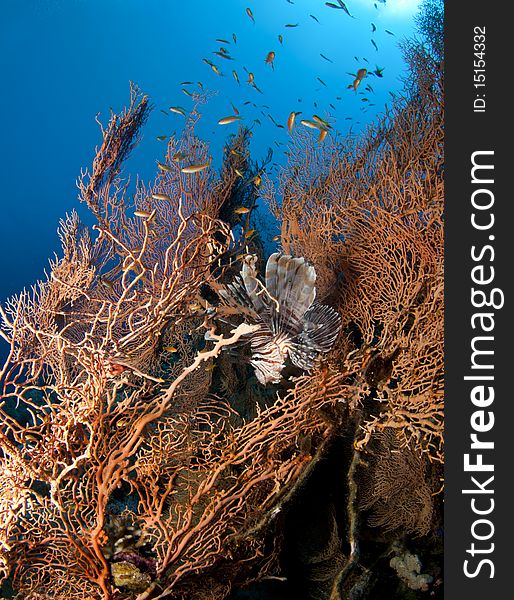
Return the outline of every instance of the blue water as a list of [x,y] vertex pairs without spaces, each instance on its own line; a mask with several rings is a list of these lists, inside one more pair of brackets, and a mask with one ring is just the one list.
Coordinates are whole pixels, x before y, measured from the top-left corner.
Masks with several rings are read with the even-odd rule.
[[[310,118],[313,113],[334,118],[333,128],[339,132],[358,131],[383,112],[390,93],[400,89],[404,65],[396,43],[413,32],[417,0],[389,0],[385,3],[365,0],[349,0],[345,3],[355,19],[316,0],[203,0],[179,2],[170,0],[3,0],[0,10],[0,53],[2,134],[0,138],[1,215],[0,224],[0,302],[43,276],[49,257],[60,250],[56,232],[59,219],[74,208],[90,223],[84,207],[78,203],[75,183],[81,168],[89,167],[101,138],[95,115],[107,124],[110,107],[119,112],[129,100],[129,81],[135,81],[156,106],[143,133],[143,140],[126,165],[125,174],[153,180],[156,159],[162,159],[166,144],[155,137],[180,131],[185,119],[167,110],[172,104],[191,109],[191,99],[181,92],[181,81],[201,81],[205,88],[218,92],[205,108],[196,133],[210,141],[214,166],[219,166],[225,136],[236,131],[237,125],[217,126],[219,118],[232,114],[232,102],[249,126],[256,117],[263,125],[254,125],[251,150],[254,159],[263,159],[269,146],[273,148],[276,165],[283,163],[288,137],[287,130],[275,127],[267,113],[284,126],[291,110],[302,111],[302,118]],[[347,89],[353,78],[348,73],[363,67],[373,70],[377,66],[384,68],[384,78],[367,76],[358,92],[370,83],[375,93],[364,93],[370,102],[362,102],[363,95]],[[236,60],[227,60],[212,54],[223,44]],[[261,94],[248,85],[245,68],[253,73]],[[220,78],[201,58],[213,61],[225,75]],[[274,70],[264,62],[269,50],[275,52]],[[245,12],[250,7],[256,20],[254,24]],[[238,72],[240,86],[232,76],[232,68]],[[225,38],[230,44],[218,43],[215,38]],[[249,100],[258,106],[243,105]],[[282,46],[276,36],[283,35]]]

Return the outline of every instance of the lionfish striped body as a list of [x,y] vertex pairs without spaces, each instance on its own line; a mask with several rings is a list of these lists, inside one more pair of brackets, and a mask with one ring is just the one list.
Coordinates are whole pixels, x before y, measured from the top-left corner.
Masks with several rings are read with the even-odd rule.
[[254,368],[258,380],[263,384],[279,382],[287,359],[302,370],[309,370],[313,367],[315,358],[319,353],[328,351],[332,346],[340,330],[341,318],[335,310],[328,306],[315,303],[316,290],[315,285],[316,277],[315,268],[304,259],[275,253],[268,258],[265,276],[265,285],[258,279],[255,267],[256,257],[251,255],[244,263],[240,275],[230,284],[220,291],[221,296],[228,305],[241,307],[249,322],[260,325],[260,329],[249,337],[251,352],[250,362]]

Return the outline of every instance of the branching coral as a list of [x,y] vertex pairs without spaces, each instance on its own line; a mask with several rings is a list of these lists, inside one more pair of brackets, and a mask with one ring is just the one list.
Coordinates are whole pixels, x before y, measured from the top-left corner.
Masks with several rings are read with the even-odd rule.
[[364,447],[372,434],[386,427],[398,428],[406,441],[437,460],[442,460],[443,407],[443,139],[441,98],[434,102],[433,95],[415,97],[408,103],[399,100],[381,122],[371,128],[362,136],[319,148],[309,134],[301,131],[295,134],[288,168],[281,174],[281,202],[269,181],[265,189],[266,196],[282,227],[281,243],[284,251],[308,258],[316,267],[321,297],[329,297],[342,316],[346,338],[340,345],[340,359],[350,371],[359,373],[355,380],[355,397],[361,398],[372,390],[377,405],[364,424],[360,448]]
[[[137,592],[144,598],[178,594],[193,575],[224,559],[243,564],[263,560],[262,573],[274,562],[264,555],[262,531],[280,510],[280,504],[313,462],[330,428],[319,409],[343,397],[341,374],[319,370],[297,381],[293,390],[274,404],[258,409],[254,418],[246,423],[225,400],[210,393],[211,366],[222,350],[261,327],[243,323],[220,335],[210,321],[212,311],[200,292],[202,285],[216,283],[230,266],[230,254],[238,248],[227,224],[217,218],[234,179],[228,170],[224,180],[216,180],[212,173],[184,174],[173,157],[179,151],[197,161],[207,158],[207,148],[195,139],[193,129],[198,115],[194,110],[181,141],[170,140],[166,165],[150,188],[139,185],[131,207],[126,185],[119,177],[118,153],[134,146],[129,139],[117,140],[129,130],[136,136],[147,98],[132,97],[130,108],[119,118],[114,115],[103,135],[112,141],[100,148],[89,184],[84,174],[79,185],[82,196],[97,218],[96,237],[81,225],[75,212],[61,223],[62,257],[52,262],[49,278],[11,300],[2,310],[2,335],[11,350],[2,371],[0,459],[4,481],[0,500],[2,576],[10,575],[14,587],[30,599],[46,593],[55,598],[113,598]],[[111,523],[118,518],[139,535],[128,537]],[[301,449],[302,436],[313,436],[309,453]]]
[[[226,597],[234,579],[244,582],[277,573],[280,534],[269,544],[269,535],[337,437],[352,460],[342,485],[346,491],[345,519],[329,514],[329,556],[319,555],[315,596],[351,588],[350,573],[362,572],[358,587],[372,580],[359,548],[359,509],[372,511],[371,523],[387,534],[396,528],[423,535],[429,532],[434,504],[426,466],[443,460],[443,149],[441,77],[434,51],[427,68],[422,46],[417,46],[410,99],[397,100],[382,120],[359,137],[318,144],[307,133],[294,130],[288,167],[282,170],[278,190],[267,180],[260,189],[281,224],[282,257],[305,270],[310,286],[284,285],[288,295],[306,296],[288,343],[307,342],[325,322],[311,315],[313,281],[309,269],[316,272],[317,300],[334,307],[319,309],[328,322],[330,343],[316,344],[296,364],[309,372],[280,379],[285,357],[268,380],[281,385],[256,397],[242,362],[233,367],[222,351],[270,332],[295,303],[272,292],[264,302],[257,292],[258,263],[243,263],[253,302],[240,302],[242,286],[230,286],[248,241],[233,234],[236,225],[247,231],[263,168],[250,163],[247,129],[229,139],[219,177],[210,167],[196,173],[183,172],[183,166],[210,162],[209,147],[194,135],[200,106],[208,98],[198,94],[182,135],[171,139],[153,185],[136,184],[135,195],[121,175],[121,165],[135,145],[150,110],[148,100],[133,85],[129,107],[119,115],[112,114],[90,172],[78,179],[80,196],[97,219],[92,231],[83,226],[74,212],[60,223],[62,256],[50,263],[50,275],[0,308],[2,335],[10,350],[0,374],[0,571],[25,598],[88,599]],[[246,318],[258,314],[261,301],[272,318]],[[402,491],[394,473],[407,473]],[[212,375],[219,357],[220,377]],[[222,290],[232,290],[233,303]],[[412,516],[401,506],[413,506]]]
[[[201,327],[205,312],[198,294],[201,285],[213,279],[221,255],[234,246],[228,226],[215,218],[219,207],[218,188],[231,182],[215,181],[211,173],[194,177],[181,173],[179,164],[169,160],[165,179],[161,174],[150,190],[139,186],[133,208],[128,203],[128,185],[119,178],[120,165],[134,144],[147,110],[147,100],[133,87],[130,108],[119,117],[113,114],[87,183],[85,173],[79,183],[82,197],[98,219],[96,239],[81,225],[75,212],[61,223],[62,258],[52,262],[49,278],[13,299],[1,311],[3,322],[2,335],[11,349],[2,373],[2,468],[12,483],[2,488],[2,556],[6,574],[10,566],[15,585],[29,594],[45,588],[55,597],[92,597],[94,588],[110,598],[112,586],[110,568],[102,550],[106,543],[105,525],[111,496],[120,486],[129,485],[135,492],[143,489],[137,453],[155,438],[155,433],[186,417],[180,417],[186,389],[192,410],[201,399],[191,399],[191,374],[195,380],[221,349],[252,329],[242,325],[226,338],[213,335],[214,345],[200,354],[196,336],[184,331]],[[181,151],[196,159],[208,152],[205,146],[197,143],[193,131],[197,113],[193,112],[181,143]],[[164,340],[181,348],[169,370],[160,368]],[[198,393],[204,398],[209,386],[202,385]],[[168,157],[175,151],[175,141],[170,141]]]

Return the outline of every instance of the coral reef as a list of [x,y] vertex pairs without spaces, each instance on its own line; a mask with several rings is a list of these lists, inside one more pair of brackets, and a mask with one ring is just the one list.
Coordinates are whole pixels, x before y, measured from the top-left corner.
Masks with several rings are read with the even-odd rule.
[[[282,583],[305,599],[374,598],[382,585],[394,598],[400,586],[436,594],[437,570],[430,558],[440,553],[440,492],[443,456],[443,136],[442,59],[437,41],[428,50],[413,41],[406,98],[397,98],[381,121],[359,135],[317,143],[308,133],[294,129],[287,167],[281,170],[278,186],[262,172],[270,157],[259,166],[249,160],[247,128],[228,139],[219,176],[209,166],[190,174],[184,166],[210,164],[209,147],[194,134],[206,94],[197,96],[181,136],[171,138],[153,185],[138,183],[133,196],[121,170],[152,108],[134,85],[129,105],[120,115],[112,114],[90,172],[81,173],[79,195],[97,221],[89,230],[73,212],[60,223],[62,255],[51,262],[49,276],[0,307],[2,337],[8,346],[8,358],[0,373],[0,574],[23,599],[101,599],[222,598],[268,582]],[[266,200],[281,224],[280,252],[270,258],[266,275],[262,240],[250,234],[251,211],[258,195]],[[425,12],[424,29],[432,28],[434,16]],[[262,175],[263,186],[249,185]],[[234,235],[234,225],[241,225],[242,235]]]

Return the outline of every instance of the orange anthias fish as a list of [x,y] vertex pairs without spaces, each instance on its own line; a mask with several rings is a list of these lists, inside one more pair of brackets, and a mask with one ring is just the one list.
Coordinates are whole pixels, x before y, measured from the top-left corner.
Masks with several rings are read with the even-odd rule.
[[358,87],[360,84],[362,80],[366,75],[368,70],[364,68],[360,68],[362,69],[359,69],[352,84],[348,85],[348,89],[353,88],[356,93]]
[[247,14],[254,24],[255,24],[255,20],[252,12],[250,8],[246,8],[246,12]]
[[207,162],[199,164],[195,164],[185,167],[184,167],[180,170],[184,173],[191,174],[196,173],[205,169],[209,167],[211,163],[211,160],[207,161]]
[[237,115],[230,115],[219,120],[218,123],[220,125],[224,125],[232,123],[236,121],[241,120],[241,117]]
[[328,133],[328,130],[326,129],[320,129],[320,132],[317,141],[318,143],[322,143],[326,137]]
[[271,52],[268,52],[265,62],[266,64],[270,64],[273,70],[274,70],[274,66],[275,52],[273,51],[269,51]]
[[298,112],[292,111],[289,116],[287,122],[287,128],[290,134],[292,132],[295,121],[297,115],[302,113]]

